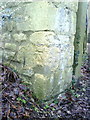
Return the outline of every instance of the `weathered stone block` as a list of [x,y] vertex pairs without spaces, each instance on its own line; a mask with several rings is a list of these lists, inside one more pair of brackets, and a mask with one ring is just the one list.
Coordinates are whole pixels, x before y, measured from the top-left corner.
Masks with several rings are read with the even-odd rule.
[[5,5],[4,3],[2,4],[8,8],[12,8],[17,6],[18,8],[18,5],[22,2],[20,1],[21,2],[17,1],[18,2],[12,1],[14,2],[8,1],[9,2],[5,1]]
[[[5,43],[5,48],[7,48],[4,54],[5,58],[6,58],[7,62],[12,62],[10,64],[21,74],[23,78],[25,78],[26,82],[32,83],[32,89],[37,98],[42,99],[47,99],[47,97],[53,96],[60,93],[61,92],[69,85],[72,79],[72,69],[74,50],[74,45],[73,47],[74,39],[74,35],[76,31],[76,13],[77,5],[65,2],[57,1],[49,1],[45,0],[47,1],[38,1],[20,4],[19,4],[18,8],[13,6],[9,8],[9,14],[8,13],[6,14],[10,16],[13,11],[14,13],[11,18],[9,23],[8,18],[4,23],[3,33],[5,31],[6,33],[2,35],[3,39],[3,43]],[[16,47],[17,50],[16,55],[14,51]],[[9,26],[10,22],[12,24]]]
[[[67,7],[74,11],[75,12],[77,12],[78,6],[78,2],[74,1],[72,2],[66,1],[68,2],[64,2],[66,7]],[[78,1],[79,0],[77,0],[77,1]]]
[[1,40],[0,42],[0,48],[4,47],[3,46],[3,44]]
[[50,91],[46,89],[48,89],[49,88],[50,90],[50,86],[47,85],[49,84],[50,85],[48,78],[45,76],[41,74],[35,74],[35,79],[33,83],[33,90],[34,92],[37,96],[38,97],[45,99],[48,93],[50,93]]
[[75,34],[76,32],[76,13],[72,11],[71,13],[71,17],[70,21],[71,19],[70,26],[70,30],[72,34]]
[[11,62],[9,61],[14,59],[15,52],[10,52],[12,51],[8,52],[6,51],[5,50],[4,55],[5,60],[9,60],[5,62]]
[[90,43],[90,33],[88,33],[88,43]]
[[83,56],[84,42],[84,41],[86,38],[85,39],[86,35],[86,20],[87,6],[87,2],[79,2],[78,6],[79,4],[77,15],[77,21],[76,32],[74,45],[75,49],[74,47],[75,52],[74,57],[74,74],[75,74],[77,78],[81,76],[81,69],[80,71],[83,60],[82,58]]
[[[66,69],[68,65],[69,66],[72,66],[73,59],[73,49],[72,45],[73,43],[72,41],[70,46],[69,44],[71,39],[67,36],[61,35],[57,35],[53,32],[36,32],[31,35],[30,36],[28,43],[24,47],[24,45],[19,47],[19,51],[17,55],[17,60],[24,64],[23,68],[22,66],[22,70],[24,70],[29,71],[25,74],[26,73],[22,72],[24,75],[30,76],[28,77],[33,76],[32,81],[32,83],[33,89],[37,97],[42,99],[43,97],[47,97],[47,92],[49,96],[51,93],[58,93],[58,89],[60,93],[64,88],[64,82],[68,80],[66,79],[69,79],[67,83],[70,83],[72,79],[72,72],[71,68]],[[59,87],[58,84],[60,81],[62,85],[62,89],[59,84]],[[44,91],[42,90],[41,92],[42,87],[43,86]],[[40,97],[39,94],[39,90],[40,92]],[[19,70],[21,71],[21,69]],[[47,83],[48,81],[48,85]],[[60,88],[61,90],[59,90]],[[31,74],[32,73],[34,74]],[[43,82],[40,82],[41,81]],[[58,87],[55,87],[56,86]],[[53,92],[52,91],[53,90]]]
[[0,35],[0,41],[4,42],[7,41],[5,42],[11,41],[11,34],[10,34],[6,32]]
[[[23,13],[18,15],[16,13],[17,17],[22,17],[22,18],[21,22],[16,21],[17,30],[20,31],[26,31],[33,30],[31,31],[47,30],[51,30],[51,31],[53,30],[57,32],[60,32],[64,34],[66,33],[70,33],[75,34],[75,28],[73,27],[75,23],[75,19],[76,19],[75,13],[69,10],[69,8],[62,6],[62,3],[60,3],[60,5],[57,9],[51,2],[43,1],[36,1],[38,2],[33,2],[27,5],[27,8],[26,6],[22,6],[24,7],[22,10],[24,9]],[[43,4],[43,8],[42,6]],[[73,21],[74,23],[72,23]]]
[[5,49],[11,50],[12,51],[16,51],[16,44],[10,43],[5,43]]
[[22,22],[20,23],[17,22],[17,30],[21,31],[20,30],[26,31],[31,30],[35,31],[36,30],[49,30],[51,29],[52,31],[52,26],[54,25],[55,19],[55,15],[57,10],[56,9],[56,8],[51,5],[46,1],[35,1],[37,2],[33,2],[29,4],[28,4],[25,6],[24,7],[25,10],[23,12],[24,17]]
[[0,63],[2,63],[2,58],[3,52],[0,48]]
[[65,8],[66,6],[66,8],[71,10],[75,12],[77,12],[78,6],[78,2],[74,1],[76,2],[72,1],[74,2],[70,1],[68,1],[56,0],[57,1],[53,0],[52,4],[57,8],[59,8],[61,6]]
[[17,34],[14,34],[13,37],[15,41],[20,42],[25,41],[27,38],[25,34],[21,33]]

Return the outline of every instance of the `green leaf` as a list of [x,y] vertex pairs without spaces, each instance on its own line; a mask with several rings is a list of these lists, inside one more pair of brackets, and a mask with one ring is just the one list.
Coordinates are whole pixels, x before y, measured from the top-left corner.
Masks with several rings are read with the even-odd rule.
[[46,108],[49,108],[48,104],[47,106],[46,104]]
[[37,107],[35,107],[34,110],[38,112],[39,111]]
[[59,102],[57,100],[53,102],[56,104]]
[[50,107],[47,105],[46,104],[44,108],[47,109]]
[[17,99],[17,100],[22,102],[22,103],[26,104],[27,101],[23,99],[22,100],[19,96]]
[[55,108],[52,108],[53,111],[55,111]]
[[26,100],[22,99],[21,98],[22,103],[26,104]]
[[21,101],[21,98],[19,97],[16,99],[19,101]]
[[75,98],[76,96],[77,98],[81,96],[79,94],[75,94]]

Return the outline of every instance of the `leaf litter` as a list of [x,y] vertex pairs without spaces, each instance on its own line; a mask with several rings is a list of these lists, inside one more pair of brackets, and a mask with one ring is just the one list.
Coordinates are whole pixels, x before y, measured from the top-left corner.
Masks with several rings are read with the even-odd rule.
[[[73,84],[71,88],[66,91],[65,90],[64,97],[61,97],[63,96],[54,99],[52,102],[48,102],[46,103],[42,102],[40,103],[38,99],[34,97],[32,92],[28,86],[29,85],[24,85],[22,81],[19,77],[19,75],[10,68],[1,64],[0,65],[0,82],[1,88],[0,93],[2,96],[0,99],[0,105],[2,105],[2,110],[1,112],[0,110],[0,115],[2,115],[2,120],[18,120],[20,119],[25,120],[34,119],[34,120],[38,118],[39,119],[47,118],[48,119],[54,119],[58,118],[62,120],[64,119],[75,120],[90,120],[90,70],[89,68],[90,64],[87,59],[87,61],[84,64],[81,69],[82,77],[79,78],[75,84]],[[2,101],[2,104],[1,103]]]

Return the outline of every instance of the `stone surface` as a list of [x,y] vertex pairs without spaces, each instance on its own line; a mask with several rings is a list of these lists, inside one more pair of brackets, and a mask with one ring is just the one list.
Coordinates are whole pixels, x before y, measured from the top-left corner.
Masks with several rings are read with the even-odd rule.
[[[19,5],[18,9],[15,7],[14,9],[10,8],[8,9],[4,15],[6,17],[10,19],[11,19],[10,23],[8,24],[7,20],[5,26],[4,30],[5,29],[9,30],[7,31],[12,31],[12,29],[17,29],[17,31],[27,31],[31,30],[32,31],[49,30],[58,32],[62,34],[67,34],[72,33],[70,34],[75,34],[75,30],[76,30],[74,25],[76,21],[76,15],[75,11],[72,10],[72,8],[76,10],[77,10],[77,5],[75,1],[75,5],[74,3],[69,4],[68,2],[64,3],[65,2],[56,2],[40,1],[35,1],[37,2],[32,2],[28,4],[23,4]],[[76,8],[74,8],[75,6]],[[10,13],[11,11],[11,15]],[[13,13],[15,14],[12,14]],[[12,20],[13,19],[13,22]]]
[[5,49],[11,50],[12,51],[16,51],[16,45],[15,44],[7,43],[5,45]]
[[13,37],[15,41],[20,42],[25,41],[27,39],[25,34],[21,33],[17,34],[14,34]]
[[74,74],[75,74],[77,78],[81,76],[81,71],[80,71],[82,63],[83,63],[83,58],[82,60],[83,56],[84,52],[85,54],[85,49],[83,48],[86,48],[86,42],[84,41],[88,40],[86,38],[86,28],[87,30],[86,25],[86,20],[87,6],[87,2],[81,2],[77,5],[79,5],[77,17],[77,21],[76,32],[74,46],[75,46],[75,50],[74,65]]
[[87,13],[87,29],[88,41],[90,44],[90,21],[89,23],[90,19],[90,2],[88,2]]
[[0,47],[5,49],[2,50],[4,58],[4,64],[8,64],[20,73],[25,82],[32,84],[32,89],[37,98],[42,99],[46,99],[51,96],[53,96],[60,93],[61,92],[66,89],[71,82],[72,78],[72,70],[74,50],[74,35],[76,31],[76,19],[77,3],[71,3],[73,4],[67,2],[63,3],[58,1],[59,2],[53,1],[55,2],[47,1],[34,1],[36,2],[23,3],[21,4],[9,5],[13,3],[8,4],[4,11],[6,10],[3,21],[3,31],[2,38],[3,46]]

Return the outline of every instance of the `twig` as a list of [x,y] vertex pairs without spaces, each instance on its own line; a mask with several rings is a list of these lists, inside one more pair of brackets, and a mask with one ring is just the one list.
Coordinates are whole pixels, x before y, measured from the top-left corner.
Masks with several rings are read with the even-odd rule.
[[16,108],[7,97],[4,96],[4,98],[6,98],[9,103],[10,103],[13,108],[17,110]]

